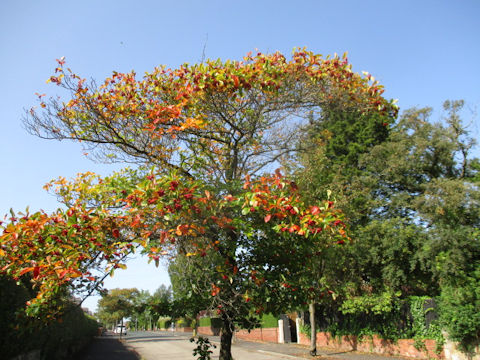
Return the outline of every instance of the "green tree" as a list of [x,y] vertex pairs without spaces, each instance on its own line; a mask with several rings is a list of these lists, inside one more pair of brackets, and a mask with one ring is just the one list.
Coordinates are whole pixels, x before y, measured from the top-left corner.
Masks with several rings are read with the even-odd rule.
[[[474,276],[467,281],[465,274],[474,274],[478,257],[476,232],[479,224],[478,159],[471,157],[475,141],[470,137],[460,117],[463,101],[449,101],[444,104],[445,117],[439,122],[430,122],[432,109],[411,109],[404,112],[398,122],[389,127],[381,127],[380,123],[390,121],[376,115],[368,117],[345,111],[325,112],[316,117],[312,115],[298,154],[298,160],[291,169],[297,176],[299,185],[307,189],[309,198],[319,198],[331,190],[337,205],[346,215],[352,242],[336,255],[337,262],[332,269],[319,265],[316,277],[325,281],[329,277],[322,274],[336,273],[335,277],[328,280],[336,294],[336,310],[342,308],[344,300],[349,304],[368,304],[373,297],[395,300],[391,294],[440,296],[453,312],[453,300],[444,294],[454,293],[455,283],[475,284]],[[476,309],[475,301],[468,297],[469,309]],[[321,302],[332,301],[332,297],[323,297]],[[449,321],[446,314],[443,318],[446,325]],[[469,284],[470,294],[475,293]]]
[[[453,338],[467,343],[478,337],[479,326],[475,314],[478,310],[478,297],[475,289],[480,255],[478,248],[478,230],[480,223],[480,193],[478,189],[478,159],[471,157],[476,142],[469,135],[460,115],[464,101],[447,101],[444,105],[445,116],[441,122],[430,122],[432,109],[408,109],[393,128],[389,141],[377,146],[362,159],[371,180],[377,182],[376,193],[378,224],[403,244],[400,250],[394,242],[380,248],[383,254],[392,254],[391,262],[383,265],[384,259],[375,256],[379,244],[371,241],[366,245],[370,250],[363,255],[364,268],[378,269],[377,279],[407,294],[440,296],[440,311],[443,323]],[[452,316],[457,309],[462,316]],[[455,294],[471,294],[454,298]],[[403,267],[398,260],[404,258]],[[376,238],[365,236],[367,240]],[[392,253],[396,246],[398,251]]]
[[124,319],[134,314],[134,300],[139,295],[139,291],[134,288],[130,289],[115,289],[109,290],[107,294],[104,294],[98,303],[98,310],[97,315],[102,321],[109,322],[114,319],[115,325],[120,323],[124,325]]
[[133,312],[131,316],[131,320],[135,325],[135,329],[141,328],[146,329],[150,327],[151,323],[151,319],[149,305],[151,298],[149,291],[144,290],[140,290],[136,295],[133,300]]
[[[374,213],[374,208],[371,185],[362,181],[364,166],[360,164],[361,156],[367,153],[375,146],[387,140],[390,132],[389,126],[395,119],[395,113],[364,112],[356,106],[345,106],[344,102],[334,101],[317,113],[312,112],[309,116],[309,123],[305,126],[301,140],[298,144],[296,157],[285,165],[294,175],[303,191],[305,198],[312,203],[321,199],[335,200],[336,205],[345,213],[351,236],[355,239],[359,228],[369,222]],[[317,250],[317,256],[308,257],[304,267],[300,269],[295,278],[303,279],[301,288],[310,290],[304,293],[304,297],[309,303],[310,323],[312,328],[311,335],[311,355],[316,353],[315,311],[317,302],[328,306],[339,301],[343,290],[351,287],[352,277],[357,276],[351,267],[351,244],[347,243],[341,251],[335,248],[325,248]]]
[[211,279],[215,277],[215,272],[212,268],[212,264],[218,263],[218,259],[210,259],[215,255],[211,253],[201,258],[191,257],[184,255],[179,255],[169,264],[168,271],[172,285],[173,299],[173,309],[172,317],[177,318],[185,315],[194,319],[200,311],[212,308],[212,298],[209,293],[212,290]]

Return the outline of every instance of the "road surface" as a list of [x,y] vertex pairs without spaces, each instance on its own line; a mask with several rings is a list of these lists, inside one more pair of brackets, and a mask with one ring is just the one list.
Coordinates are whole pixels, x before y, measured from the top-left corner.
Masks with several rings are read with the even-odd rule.
[[[190,334],[175,333],[169,332],[131,332],[125,338],[125,345],[129,348],[131,348],[141,356],[142,360],[162,360],[166,359],[191,360],[195,359],[192,354],[193,350],[197,344],[189,342]],[[247,347],[234,344],[232,347],[232,354],[235,360],[270,360],[293,359],[299,359],[304,358],[299,351],[298,356],[277,353],[267,350],[258,349],[254,347]],[[212,359],[219,359],[219,344],[216,342],[217,348],[213,350]],[[211,342],[215,343],[215,339]]]
[[[197,345],[190,342],[191,333],[171,332],[156,332],[141,331],[137,332],[129,332],[127,336],[120,337],[109,332],[104,336],[96,338],[87,348],[77,356],[74,360],[162,360],[167,359],[192,360],[198,357],[193,357],[193,350]],[[392,357],[373,354],[364,354],[351,351],[337,351],[325,349],[317,349],[319,356],[315,357],[308,356],[308,347],[292,344],[280,344],[264,343],[236,340],[232,346],[232,353],[235,360],[270,360],[293,359],[318,359],[341,360],[400,360],[402,357]],[[210,341],[218,346],[210,359],[215,360],[219,359],[219,337],[211,336]]]

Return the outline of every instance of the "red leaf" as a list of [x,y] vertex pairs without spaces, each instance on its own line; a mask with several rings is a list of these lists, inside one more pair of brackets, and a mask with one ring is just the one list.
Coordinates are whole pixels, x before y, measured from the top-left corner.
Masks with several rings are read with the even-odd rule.
[[119,230],[117,229],[113,229],[112,232],[112,234],[114,238],[118,238],[120,235]]
[[268,223],[271,219],[272,215],[271,214],[267,214],[269,215],[266,215],[264,219],[265,223]]

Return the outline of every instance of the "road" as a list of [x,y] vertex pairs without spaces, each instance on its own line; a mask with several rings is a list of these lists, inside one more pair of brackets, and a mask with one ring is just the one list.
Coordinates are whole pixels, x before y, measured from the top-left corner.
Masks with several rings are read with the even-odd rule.
[[[120,338],[112,333],[97,338],[74,359],[79,360],[162,360],[166,359],[193,360],[193,349],[197,346],[190,342],[191,333],[169,332],[154,332],[142,331],[140,332],[131,332]],[[365,354],[348,351],[339,351],[324,349],[317,349],[319,356],[315,357],[308,356],[308,347],[292,344],[281,344],[265,343],[237,340],[232,346],[232,353],[235,360],[270,360],[293,359],[310,359],[349,360],[400,360],[402,357],[394,357],[371,354]],[[209,340],[217,346],[211,358],[215,360],[219,358],[219,337],[211,336]]]
[[[190,334],[175,333],[169,332],[134,332],[128,334],[124,339],[124,343],[128,348],[132,348],[141,356],[142,360],[160,360],[167,359],[190,360],[194,359],[192,353],[196,345],[189,341]],[[276,353],[268,350],[249,346],[241,346],[239,343],[232,346],[232,354],[235,360],[268,360],[291,359],[299,359],[304,358],[299,350],[299,354],[292,355]],[[211,341],[217,345],[217,349],[213,349],[212,359],[218,359],[219,355],[219,345],[214,336]]]

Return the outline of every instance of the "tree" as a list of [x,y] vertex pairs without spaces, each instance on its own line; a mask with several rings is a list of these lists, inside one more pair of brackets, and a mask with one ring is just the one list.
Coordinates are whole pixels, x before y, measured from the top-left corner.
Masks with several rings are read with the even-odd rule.
[[152,321],[148,317],[150,313],[149,305],[151,298],[149,291],[144,290],[140,290],[133,300],[133,313],[131,316],[131,321],[134,322],[136,331],[139,328],[147,329]]
[[[392,129],[389,140],[377,145],[360,160],[365,169],[364,181],[377,184],[373,189],[376,218],[363,228],[361,235],[364,242],[356,262],[363,269],[363,280],[377,288],[382,285],[406,295],[420,295],[439,296],[440,312],[443,325],[455,340],[462,340],[465,344],[478,337],[478,319],[474,316],[478,310],[478,297],[474,289],[478,281],[478,233],[480,214],[480,194],[478,190],[478,159],[472,157],[472,150],[475,145],[460,117],[464,101],[447,101],[444,105],[445,116],[440,123],[430,121],[432,108],[408,109]],[[458,311],[461,316],[451,316]],[[454,294],[460,295],[456,300]]]
[[123,319],[130,316],[134,313],[134,300],[139,295],[139,291],[134,288],[132,289],[115,289],[109,290],[107,294],[102,295],[102,298],[99,300],[97,316],[103,321],[110,324],[113,320],[113,324],[117,325],[120,321],[123,326]]
[[[350,106],[338,101],[332,101],[324,106],[319,114],[311,112],[297,147],[294,159],[289,159],[285,166],[295,178],[303,190],[302,194],[312,204],[326,199],[335,201],[336,206],[343,212],[351,234],[355,240],[358,227],[369,222],[374,212],[370,191],[372,187],[361,181],[361,177],[364,172],[364,166],[359,163],[362,155],[367,153],[375,146],[387,140],[390,130],[389,125],[395,120],[396,112],[363,112],[361,108]],[[339,252],[334,248],[322,248],[317,251],[317,257],[307,257],[304,267],[299,269],[296,278],[302,279],[303,289],[310,289],[303,297],[309,304],[311,332],[311,354],[316,354],[315,308],[317,303],[329,305],[341,296],[342,288],[350,287],[354,273],[351,268],[348,249],[343,249]],[[333,257],[335,261],[328,261]]]
[[[231,341],[235,322],[249,322],[250,314],[263,301],[259,297],[256,305],[249,295],[263,284],[262,280],[253,283],[249,280],[262,265],[248,263],[249,254],[262,245],[272,243],[267,249],[271,252],[277,243],[263,234],[284,233],[281,241],[299,241],[304,238],[314,239],[324,229],[333,235],[321,241],[336,241],[343,227],[331,208],[309,206],[300,200],[296,186],[276,175],[260,177],[261,169],[293,151],[292,145],[297,135],[297,123],[331,103],[341,103],[344,108],[356,108],[361,113],[395,114],[396,107],[382,97],[379,84],[352,72],[346,58],[324,58],[299,49],[288,62],[282,54],[247,56],[243,62],[210,61],[173,70],[160,67],[136,81],[134,73],[122,74],[115,72],[99,86],[89,83],[64,67],[64,59],[58,60],[57,74],[49,79],[68,93],[69,99],[64,102],[55,98],[40,102],[41,113],[33,109],[26,114],[25,123],[30,132],[44,138],[78,140],[95,156],[104,161],[127,161],[155,168],[151,170],[128,171],[103,179],[87,174],[69,183],[61,179],[54,184],[62,201],[81,215],[73,220],[68,212],[60,222],[81,228],[83,242],[97,254],[109,253],[108,272],[121,265],[123,257],[140,245],[156,263],[162,254],[183,254],[187,257],[205,257],[209,253],[215,254],[215,275],[211,278],[210,293],[223,322],[220,359],[231,359]],[[11,266],[13,277],[34,271],[34,280],[42,284],[48,279],[56,287],[54,273],[44,277],[44,265],[25,267],[22,258]],[[16,241],[18,225],[9,224],[1,239],[7,246]],[[95,233],[96,244],[84,235],[84,225]],[[37,239],[37,234],[28,230],[17,237]],[[47,230],[55,229],[54,221],[46,215],[45,222]],[[83,218],[85,214],[100,221],[92,225]],[[76,251],[72,258],[80,264]],[[315,251],[305,244],[304,251]],[[26,257],[32,252],[25,248]]]

